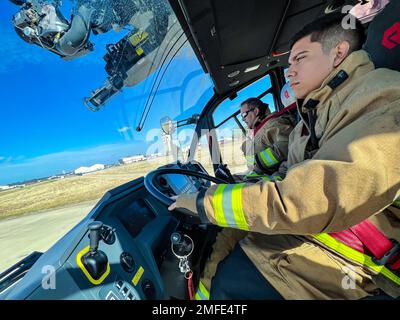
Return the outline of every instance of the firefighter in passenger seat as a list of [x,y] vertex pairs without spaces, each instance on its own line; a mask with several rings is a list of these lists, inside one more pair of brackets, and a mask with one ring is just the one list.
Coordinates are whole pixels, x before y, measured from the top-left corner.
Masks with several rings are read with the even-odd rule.
[[[281,180],[284,176],[284,172],[278,172],[274,173],[274,170],[278,170],[281,163],[287,159],[289,136],[294,127],[295,119],[293,115],[290,111],[296,108],[296,100],[294,94],[287,83],[283,88],[281,94],[282,103],[285,107],[282,111],[271,113],[267,104],[263,103],[259,98],[250,98],[243,102],[240,109],[242,118],[253,136],[245,141],[241,147],[248,161],[248,167],[252,171],[244,176],[237,176],[235,177],[248,182],[258,181],[260,179],[269,181],[276,180]],[[210,257],[207,262],[200,282],[200,286],[195,295],[195,300],[203,300],[208,299],[208,292],[210,291],[211,281],[216,271],[218,264],[230,253],[237,243],[247,235],[247,232],[241,230],[230,228],[224,228],[218,234]],[[254,156],[254,151],[258,152]]]
[[[342,27],[343,15],[331,13],[319,18],[305,26],[292,39],[287,76],[299,102],[302,119],[296,126],[290,137],[287,166],[289,170],[283,181],[260,181],[256,183],[214,185],[197,193],[180,195],[168,210],[184,208],[199,216],[202,222],[241,230],[249,233],[218,266],[211,286],[210,299],[360,299],[384,293],[392,297],[400,297],[400,203],[400,172],[399,168],[400,146],[400,72],[384,68],[376,69],[367,52],[362,49],[364,30],[358,22],[352,29]],[[199,291],[207,289],[200,284]]]
[[271,113],[269,106],[257,98],[252,98],[248,99],[242,103],[240,109],[242,118],[249,130],[249,135],[241,147],[246,160],[249,171],[244,175],[243,180],[249,181],[257,179],[272,180],[281,180],[285,174],[284,170],[279,170],[281,164],[286,161],[287,157],[289,136],[295,125],[295,119],[291,110],[296,108],[296,100],[288,83],[283,88],[281,94],[281,99],[285,108],[279,112]]

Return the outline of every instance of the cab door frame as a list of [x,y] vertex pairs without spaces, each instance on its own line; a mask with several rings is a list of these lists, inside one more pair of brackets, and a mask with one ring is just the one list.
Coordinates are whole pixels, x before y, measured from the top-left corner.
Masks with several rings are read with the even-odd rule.
[[[271,83],[271,87],[262,93],[257,97],[261,98],[270,93],[273,95],[275,105],[278,111],[283,108],[280,98],[280,93],[282,88],[285,83],[284,71],[284,67],[277,67],[262,75],[250,83],[247,83],[237,88],[233,91],[225,95],[220,96],[214,90],[214,94],[204,107],[202,112],[196,125],[189,152],[188,159],[189,162],[194,160],[198,144],[203,135],[207,134],[207,142],[211,160],[213,165],[214,175],[219,165],[223,163],[223,161],[216,133],[217,128],[213,118],[213,114],[220,104],[228,98],[232,100],[236,98],[238,92],[264,77],[270,74]],[[237,116],[240,112],[239,110],[229,117],[229,120],[233,115]],[[219,126],[223,124],[220,122]],[[223,122],[228,120],[227,118]]]

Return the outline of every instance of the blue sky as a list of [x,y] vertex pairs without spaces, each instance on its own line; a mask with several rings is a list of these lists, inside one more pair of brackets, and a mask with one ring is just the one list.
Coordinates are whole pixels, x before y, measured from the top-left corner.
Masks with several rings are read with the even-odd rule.
[[0,112],[0,185],[67,172],[83,165],[91,165],[95,163],[114,163],[121,157],[145,152],[149,144],[154,143],[156,138],[151,141],[146,141],[146,137],[152,129],[159,128],[159,120],[164,114],[176,119],[180,119],[199,111],[212,94],[211,80],[204,73],[189,47],[184,48],[171,64],[164,78],[143,131],[139,133],[135,131],[152,81],[145,81],[133,88],[127,88],[97,113],[89,111],[82,102],[83,97],[88,96],[90,92],[103,84],[106,78],[103,57],[106,43],[114,43],[122,37],[123,33],[110,32],[104,35],[91,36],[91,40],[95,43],[95,51],[84,57],[71,61],[64,61],[57,56],[37,46],[28,44],[18,37],[13,28],[11,18],[19,9],[10,2],[3,0],[0,4],[0,90],[1,95]]

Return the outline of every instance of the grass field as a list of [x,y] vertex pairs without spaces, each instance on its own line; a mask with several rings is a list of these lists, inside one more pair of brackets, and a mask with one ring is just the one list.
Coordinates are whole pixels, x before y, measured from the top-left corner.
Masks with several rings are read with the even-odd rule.
[[[24,187],[20,189],[16,189],[0,192],[0,219],[17,216],[29,213],[75,205],[83,202],[99,200],[103,196],[106,191],[144,175],[150,171],[173,161],[165,157],[160,157],[155,159],[111,168],[81,176],[74,176],[59,180],[51,180]],[[222,150],[224,159],[229,159],[232,161],[226,161],[230,166],[232,172],[244,171],[246,167],[241,153],[237,154],[240,149],[229,144],[225,144]],[[207,148],[202,148],[197,154],[196,160],[200,161],[209,173],[213,172],[209,155]],[[241,159],[237,165],[233,160],[235,159]]]

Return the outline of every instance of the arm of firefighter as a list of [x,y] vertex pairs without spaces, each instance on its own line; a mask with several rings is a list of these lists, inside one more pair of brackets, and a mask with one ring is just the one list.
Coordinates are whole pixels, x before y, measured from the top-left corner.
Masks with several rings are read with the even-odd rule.
[[[325,143],[312,159],[291,167],[284,181],[271,182],[263,181],[254,184],[214,185],[203,194],[198,195],[192,205],[203,219],[207,218],[209,222],[217,225],[269,234],[313,234],[323,232],[333,232],[343,230],[360,222],[390,205],[398,195],[400,188],[400,171],[398,165],[398,159],[400,147],[400,121],[398,121],[398,107],[392,110],[391,115],[385,115],[383,122],[374,117],[355,123],[349,128],[344,128],[341,132]],[[178,199],[178,203],[184,199]]]
[[255,159],[254,152],[254,143],[251,139],[247,137],[245,141],[243,142],[241,146],[241,150],[246,161],[247,169],[248,169],[246,174],[243,175],[245,175],[250,172],[254,170]]
[[266,146],[265,149],[258,152],[256,156],[259,162],[264,168],[269,169],[273,171],[278,167],[281,162],[287,159],[288,153],[288,146],[289,136],[293,128],[292,124],[288,119],[284,118],[278,118],[276,119],[272,119],[273,123],[268,124],[267,128],[261,133],[262,135],[261,139],[264,145]]

